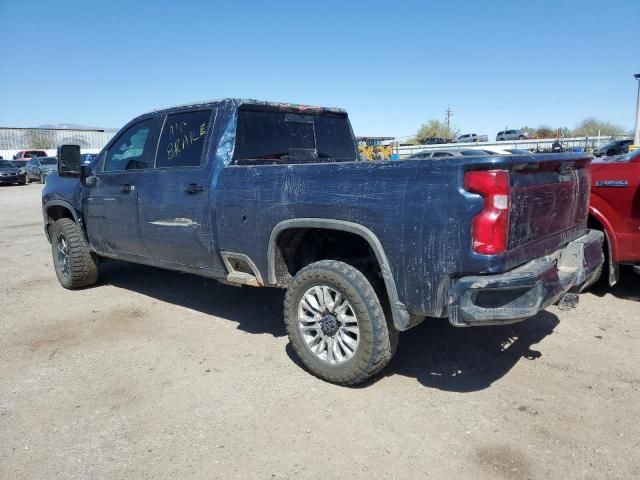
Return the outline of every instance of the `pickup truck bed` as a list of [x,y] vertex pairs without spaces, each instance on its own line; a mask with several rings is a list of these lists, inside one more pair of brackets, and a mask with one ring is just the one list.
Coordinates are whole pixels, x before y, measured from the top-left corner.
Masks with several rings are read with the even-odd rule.
[[379,371],[390,359],[397,343],[397,331],[410,328],[429,316],[446,317],[457,327],[525,320],[553,302],[576,300],[575,294],[595,273],[602,262],[602,233],[586,231],[591,158],[580,154],[527,156],[509,155],[420,160],[360,162],[346,112],[337,109],[237,100],[228,100],[155,111],[132,120],[114,138],[90,165],[79,169],[73,147],[59,152],[59,174],[48,179],[42,195],[46,235],[51,239],[56,272],[62,285],[68,288],[87,286],[97,279],[100,258],[114,258],[208,276],[232,284],[286,288],[285,321],[294,350],[314,374],[343,385],[357,383]]

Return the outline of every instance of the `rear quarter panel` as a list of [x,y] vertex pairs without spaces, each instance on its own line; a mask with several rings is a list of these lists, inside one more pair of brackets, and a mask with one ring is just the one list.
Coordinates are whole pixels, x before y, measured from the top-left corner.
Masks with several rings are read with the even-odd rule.
[[464,167],[477,161],[502,165],[511,160],[484,157],[479,159],[433,160],[408,160],[400,162],[363,162],[270,166],[231,166],[224,168],[218,179],[218,191],[216,203],[218,235],[221,249],[248,254],[261,271],[263,278],[267,278],[267,252],[270,235],[275,226],[283,220],[299,218],[319,218],[341,220],[357,223],[371,230],[379,239],[389,260],[400,300],[407,305],[409,312],[419,315],[442,315],[444,308],[441,302],[450,274],[463,271],[486,272],[500,270],[500,260],[472,255],[470,243],[470,220],[482,207],[482,199],[461,190]]

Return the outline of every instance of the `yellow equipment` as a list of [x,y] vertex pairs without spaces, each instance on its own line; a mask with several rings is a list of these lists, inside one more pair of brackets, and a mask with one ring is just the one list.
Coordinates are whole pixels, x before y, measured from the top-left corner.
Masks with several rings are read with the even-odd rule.
[[393,152],[393,145],[396,137],[356,137],[359,152],[368,160],[389,160]]

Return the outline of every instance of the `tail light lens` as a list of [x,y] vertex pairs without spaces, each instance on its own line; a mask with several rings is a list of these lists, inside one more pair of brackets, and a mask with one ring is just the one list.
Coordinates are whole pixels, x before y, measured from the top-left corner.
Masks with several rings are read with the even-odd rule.
[[484,200],[484,209],[472,219],[472,241],[473,251],[480,254],[491,255],[503,253],[507,250],[509,221],[509,175],[507,170],[492,170],[488,171],[470,171],[465,174],[464,185],[467,191],[481,195]]

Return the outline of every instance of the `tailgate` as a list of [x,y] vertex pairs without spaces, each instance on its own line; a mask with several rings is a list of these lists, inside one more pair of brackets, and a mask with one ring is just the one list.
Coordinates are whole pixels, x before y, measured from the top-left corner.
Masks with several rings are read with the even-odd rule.
[[552,252],[585,233],[587,220],[590,188],[590,167],[591,157],[583,154],[548,154],[514,159],[510,174],[510,200],[508,249],[512,257],[517,257],[517,263],[540,257]]

